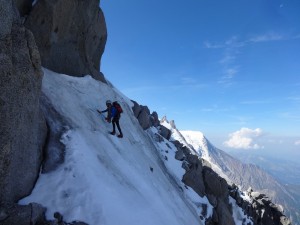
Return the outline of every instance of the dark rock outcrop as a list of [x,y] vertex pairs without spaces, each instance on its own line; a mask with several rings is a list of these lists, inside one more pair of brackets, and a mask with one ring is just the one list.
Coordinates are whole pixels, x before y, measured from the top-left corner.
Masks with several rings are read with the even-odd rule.
[[0,83],[0,169],[0,205],[4,205],[11,204],[30,193],[34,185],[38,175],[42,157],[42,150],[47,130],[39,105],[39,100],[41,88],[41,83],[43,74],[41,69],[40,56],[36,45],[32,33],[21,24],[17,11],[13,6],[13,0],[0,0]]
[[35,203],[30,203],[32,204],[21,206],[23,205],[19,205],[15,204],[4,210],[3,209],[1,210],[4,215],[5,213],[5,218],[4,216],[2,220],[0,217],[0,224],[3,225],[15,225],[13,224],[19,225],[44,224],[45,220],[45,213],[46,209],[40,205]]
[[188,155],[187,157],[187,161],[189,166],[188,168],[184,167],[187,169],[182,179],[183,183],[184,183],[192,188],[199,196],[203,197],[205,194],[205,189],[203,177],[202,172],[202,165],[200,161],[198,160],[197,156],[193,155]]
[[154,111],[154,113],[153,111],[150,117],[150,125],[155,127],[159,126],[160,123],[157,112]]
[[230,196],[234,198],[239,206],[245,211],[247,215],[252,216],[254,224],[261,225],[291,225],[291,221],[284,215],[282,209],[277,205],[273,204],[271,200],[264,194],[258,192],[254,192],[251,188],[248,189],[247,194],[251,199],[251,202],[245,201],[242,195],[244,194],[240,192],[235,184],[229,187],[230,191]]
[[229,195],[227,182],[216,173],[210,168],[206,166],[203,166],[201,160],[196,155],[190,154],[186,156],[186,160],[189,166],[184,175],[182,181],[187,185],[191,187],[199,196],[203,197],[204,195],[208,198],[210,202],[214,207],[213,215],[208,224],[231,225],[235,225],[231,212],[231,207],[228,200]]
[[32,0],[14,0],[15,5],[19,11],[21,17],[22,16],[28,15],[32,7]]
[[88,74],[92,75],[95,79],[106,82],[104,77],[100,70],[100,61],[105,47],[107,36],[106,24],[102,10],[99,7],[99,0],[91,0],[87,1],[77,0],[39,0],[32,9],[24,25],[33,32],[40,52],[43,66],[56,72],[76,76],[82,76]]
[[157,113],[155,112],[154,111],[151,115],[149,108],[146,106],[140,105],[136,102],[132,100],[132,101],[134,105],[132,108],[134,115],[138,120],[141,127],[145,130],[151,127],[151,126],[155,126],[155,127],[159,126],[159,122]]
[[32,203],[28,205],[20,205],[14,204],[11,206],[5,209],[0,208],[0,224],[3,225],[87,225],[86,223],[78,221],[74,221],[70,223],[64,222],[63,220],[63,216],[58,212],[54,213],[54,216],[55,220],[48,221],[45,217],[46,208],[40,205],[35,203]]
[[169,140],[171,136],[171,131],[169,129],[162,125],[159,126],[159,131],[161,135],[162,136],[166,139]]

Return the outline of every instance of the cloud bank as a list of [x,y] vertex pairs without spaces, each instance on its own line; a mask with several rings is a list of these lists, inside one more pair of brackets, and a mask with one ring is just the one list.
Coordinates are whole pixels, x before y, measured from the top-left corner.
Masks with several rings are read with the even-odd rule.
[[233,133],[229,134],[229,140],[225,141],[223,144],[228,147],[238,149],[261,149],[265,147],[263,146],[261,146],[256,143],[257,139],[263,134],[262,130],[259,128],[253,129],[245,128],[241,128],[241,129]]

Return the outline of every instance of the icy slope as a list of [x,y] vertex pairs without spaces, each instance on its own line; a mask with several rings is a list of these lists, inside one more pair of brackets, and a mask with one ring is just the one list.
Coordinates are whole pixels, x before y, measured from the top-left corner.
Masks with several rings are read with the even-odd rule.
[[[150,138],[148,133],[143,131],[134,117],[130,107],[132,103],[116,90],[107,85],[94,80],[89,76],[80,78],[57,74],[45,69],[45,75],[43,81],[43,91],[52,103],[54,108],[63,116],[68,125],[68,130],[60,139],[66,145],[65,161],[59,168],[52,172],[40,175],[37,183],[31,195],[21,200],[20,204],[27,204],[31,202],[37,202],[47,207],[47,219],[53,219],[53,213],[57,211],[63,214],[65,221],[80,220],[92,225],[117,225],[122,224],[139,225],[192,224],[202,224],[195,206],[199,200],[192,190],[183,191],[177,183],[182,173],[181,164],[174,162],[170,167],[176,167],[178,172],[172,177],[168,172],[160,157],[158,149]],[[119,101],[124,109],[120,122],[125,138],[120,139],[107,133],[112,129],[111,124],[105,123],[95,109],[105,109],[105,103],[107,99]]]

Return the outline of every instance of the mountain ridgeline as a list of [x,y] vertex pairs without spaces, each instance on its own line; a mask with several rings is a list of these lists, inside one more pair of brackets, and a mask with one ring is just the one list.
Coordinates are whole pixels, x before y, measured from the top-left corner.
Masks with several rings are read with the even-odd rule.
[[243,163],[230,155],[212,145],[201,132],[181,131],[187,142],[184,142],[189,146],[194,148],[198,155],[204,158],[211,163],[216,170],[230,183],[235,183],[244,191],[250,187],[257,191],[266,195],[275,203],[281,205],[280,207],[285,210],[285,213],[290,216],[295,224],[299,224],[300,219],[299,216],[299,202],[295,194],[287,189],[286,186],[281,183],[268,173],[256,165]]
[[[117,204],[122,201],[132,207],[137,201],[148,209],[142,212],[146,215],[159,215],[160,221],[165,221],[169,214],[176,216],[166,223],[179,224],[232,225],[236,224],[271,225],[288,225],[292,223],[284,214],[288,211],[297,225],[297,212],[293,197],[269,175],[255,166],[243,164],[212,145],[203,137],[199,140],[203,145],[196,146],[186,133],[177,131],[174,121],[168,122],[166,118],[160,120],[156,112],[151,113],[147,106],[143,106],[134,101],[129,101],[111,85],[100,71],[100,61],[105,48],[107,34],[104,16],[99,6],[100,0],[38,0],[32,5],[32,0],[0,0],[0,120],[0,225],[48,225],[87,224],[86,217],[91,225],[112,224],[113,217],[123,216],[130,221],[123,224],[154,224],[156,218],[149,216],[140,221],[111,209],[111,202]],[[59,188],[66,179],[55,185],[49,181],[55,188],[47,189],[42,193],[35,190],[43,190],[38,180],[51,177],[60,169],[64,174],[74,172],[70,179],[75,180],[81,177],[73,171],[74,167],[68,166],[69,153],[78,146],[68,146],[72,132],[81,131],[76,138],[91,147],[92,143],[85,138],[95,135],[97,165],[105,171],[113,171],[95,178],[100,184],[105,182],[104,175],[117,181],[116,185],[128,188],[138,200],[112,194],[110,201],[106,202],[101,198],[89,197],[89,204],[102,202],[101,208],[91,207],[97,212],[87,216],[89,210],[85,210],[82,202],[71,205],[73,187],[62,191],[61,199],[53,199],[45,194]],[[97,112],[91,111],[86,97],[89,93],[83,88],[89,84],[89,91],[111,97],[123,102],[125,130],[132,135],[120,140],[113,139],[102,130],[98,130]],[[132,182],[125,174],[132,164],[138,168],[142,168],[149,162],[145,159],[151,159],[150,170],[136,176],[151,187]],[[51,208],[34,201],[24,204],[26,198],[31,195],[49,197],[43,200],[59,207],[52,220],[48,213]],[[151,204],[147,198],[147,191],[155,193],[161,197]],[[115,151],[121,165],[111,161],[107,154]],[[75,102],[63,102],[73,92],[78,95]],[[87,180],[85,175],[79,183],[95,184],[96,180]],[[88,174],[94,168],[89,161],[84,172]],[[95,103],[100,100],[89,97],[89,103]],[[107,183],[105,187],[113,189],[114,185]],[[95,221],[101,213],[103,220]],[[162,192],[167,193],[167,198],[163,198]],[[143,149],[136,153],[131,149]],[[106,145],[116,149],[107,150]],[[74,77],[69,78],[63,73]],[[285,213],[280,205],[286,209]]]

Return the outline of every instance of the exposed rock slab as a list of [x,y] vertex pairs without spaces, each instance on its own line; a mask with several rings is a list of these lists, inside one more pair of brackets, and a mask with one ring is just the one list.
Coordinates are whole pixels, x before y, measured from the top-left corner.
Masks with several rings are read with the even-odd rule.
[[12,0],[0,0],[0,91],[0,184],[0,205],[9,204],[14,202],[30,193],[34,185],[38,175],[42,157],[42,148],[46,133],[46,125],[40,110],[39,103],[39,99],[41,88],[42,73],[39,53],[33,37],[32,33],[23,26],[19,21],[17,10],[13,6]]
[[105,47],[107,36],[106,24],[102,10],[99,7],[99,0],[91,0],[87,1],[77,0],[39,0],[32,9],[27,19],[25,24],[34,34],[41,56],[43,66],[56,72],[76,76],[82,76],[88,74],[92,75],[96,79],[106,82],[102,73],[100,73],[100,61]]

